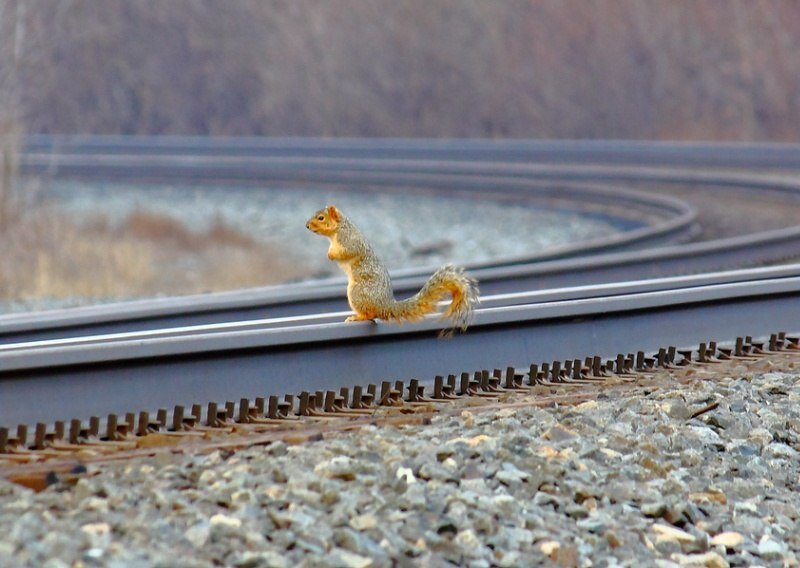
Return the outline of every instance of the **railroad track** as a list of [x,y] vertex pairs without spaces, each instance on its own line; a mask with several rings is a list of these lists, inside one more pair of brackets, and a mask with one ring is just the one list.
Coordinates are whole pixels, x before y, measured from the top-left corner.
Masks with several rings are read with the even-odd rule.
[[501,162],[636,165],[645,165],[686,167],[763,168],[767,169],[800,168],[800,145],[795,144],[609,141],[549,140],[371,139],[191,137],[169,136],[57,136],[42,135],[27,137],[26,152],[30,154],[113,154],[132,155],[249,156],[287,158],[357,158],[419,160],[427,159]]
[[[300,416],[366,410],[375,405],[461,395],[488,395],[499,389],[513,390],[542,384],[555,387],[581,381],[593,383],[647,369],[735,356],[747,357],[765,350],[796,349],[796,338],[773,330],[798,331],[798,266],[639,282],[633,280],[774,262],[797,256],[800,227],[716,241],[599,255],[590,259],[507,259],[499,266],[472,266],[487,296],[469,331],[447,342],[434,339],[439,323],[431,319],[410,326],[345,325],[337,321],[342,314],[319,315],[323,310],[342,308],[342,283],[334,282],[34,315],[0,318],[0,330],[7,345],[0,348],[0,453],[25,454],[29,449],[105,439],[111,443],[134,433],[184,429],[202,423],[284,421]],[[28,172],[44,172],[57,164],[58,175],[144,177],[186,175],[234,179],[400,186],[461,184],[468,191],[485,193],[486,184],[501,185],[504,191],[523,192],[538,180],[685,183],[751,188],[755,191],[795,193],[798,185],[789,178],[738,173],[610,167],[647,154],[642,163],[659,166],[684,157],[694,166],[795,167],[796,148],[758,148],[751,154],[737,147],[709,149],[705,160],[685,156],[698,148],[648,145],[605,158],[597,147],[591,159],[604,165],[576,167],[497,164],[491,152],[503,154],[508,162],[530,160],[532,147],[499,144],[491,151],[477,143],[470,149],[446,147],[455,142],[426,143],[397,150],[403,158],[419,151],[450,161],[414,163],[385,158],[359,160],[335,154],[360,151],[355,141],[332,150],[318,141],[319,158],[302,158],[310,147],[290,148],[291,155],[259,146],[258,141],[237,141],[241,148],[220,152],[162,141],[156,157],[143,140],[139,151],[122,155],[123,143],[109,139],[101,157],[91,145],[59,143],[58,152],[46,158],[31,152],[22,163]],[[672,202],[675,225],[673,236],[690,224],[691,210]],[[420,285],[420,276],[412,271],[397,278],[399,293]],[[741,340],[725,352],[707,339],[732,340],[739,335]],[[534,292],[544,287],[566,285],[574,290]],[[275,317],[262,321],[237,322],[264,313]],[[389,156],[395,141],[375,145]],[[41,153],[42,140],[34,140],[29,148]],[[700,343],[696,354],[678,348]],[[576,144],[572,158],[588,151]],[[744,336],[764,337],[765,345]]]
[[[282,440],[292,443],[317,440],[323,436],[376,424],[397,426],[428,421],[435,414],[531,406],[576,405],[601,396],[611,396],[622,387],[648,386],[652,377],[670,376],[686,382],[698,370],[716,366],[729,372],[767,356],[774,359],[767,364],[794,367],[800,355],[800,337],[778,332],[762,342],[740,337],[729,346],[701,342],[697,349],[660,348],[654,358],[643,353],[620,355],[604,364],[598,356],[530,366],[527,372],[511,367],[490,371],[435,377],[428,394],[418,380],[385,382],[317,392],[302,391],[299,396],[243,398],[237,403],[229,400],[223,407],[213,402],[207,405],[193,404],[190,411],[178,405],[170,412],[164,407],[154,415],[144,412],[90,418],[88,424],[79,419],[36,424],[34,429],[20,423],[14,431],[0,427],[0,475],[38,491],[58,482],[74,483],[86,471],[85,463],[101,464],[163,452],[203,452],[234,449]],[[692,418],[717,408],[717,401],[693,412]]]
[[[604,187],[577,185],[579,179],[621,183],[693,184],[716,189],[747,188],[756,200],[761,193],[800,194],[800,183],[792,178],[694,169],[612,167],[608,164],[641,163],[659,167],[682,159],[694,166],[749,166],[764,168],[795,165],[798,146],[762,146],[614,143],[605,150],[602,143],[569,143],[421,141],[419,148],[404,141],[376,141],[374,150],[364,150],[372,141],[237,140],[227,141],[174,138],[154,139],[99,138],[33,138],[23,164],[25,171],[83,178],[102,177],[228,180],[232,177],[249,183],[280,182],[374,186],[381,190],[398,186],[457,191],[500,199],[528,197],[532,192],[544,197],[567,193],[596,207],[610,199],[620,199],[640,212],[663,217],[662,221],[619,238],[518,258],[498,259],[468,267],[480,279],[484,293],[492,294],[686,274],[779,262],[795,258],[800,250],[800,226],[705,242],[621,252],[614,251],[686,238],[696,212],[675,200],[659,200]],[[162,300],[142,301],[49,313],[0,317],[0,343],[180,326],[265,317],[284,317],[346,309],[341,280]],[[432,269],[425,267],[394,274],[397,295],[413,293]],[[524,159],[553,161],[588,160],[591,164],[560,166],[514,163]],[[570,258],[589,252],[596,253],[590,261]],[[419,157],[424,151],[428,160],[396,159]],[[365,159],[355,158],[363,151]]]
[[[783,278],[800,277],[800,264],[773,267],[644,280],[522,292],[494,295],[484,295],[481,300],[481,309],[510,307],[535,304],[552,304],[599,298],[622,297],[628,295],[655,292],[663,293],[673,290],[744,283]],[[120,341],[133,342],[163,338],[172,338],[208,334],[266,330],[340,323],[352,312],[345,310],[295,316],[227,321],[218,323],[130,331],[9,343],[0,345],[0,355],[22,350],[35,349],[39,350],[81,346],[96,346]]]
[[[28,438],[27,426],[20,426],[11,442],[5,430],[0,430],[4,452],[0,454],[0,476],[39,492],[52,484],[73,485],[94,466],[165,453],[195,454],[216,451],[227,452],[281,441],[290,444],[311,442],[369,426],[399,427],[428,424],[434,417],[454,416],[529,407],[580,406],[598,399],[629,395],[636,388],[650,396],[674,382],[687,385],[714,377],[744,372],[755,373],[768,369],[777,371],[793,369],[800,360],[799,338],[773,333],[766,342],[755,342],[750,338],[738,338],[728,347],[712,343],[699,345],[696,351],[663,349],[652,359],[633,354],[594,367],[595,358],[578,367],[579,360],[566,362],[564,367],[532,366],[525,374],[511,368],[457,377],[438,377],[429,395],[416,383],[369,385],[366,393],[346,390],[301,394],[296,415],[288,400],[256,399],[253,405],[247,400],[226,403],[224,409],[210,404],[207,410],[196,404],[188,413],[177,407],[169,418],[165,408],[152,418],[145,413],[91,420],[87,428],[78,419],[49,431],[45,425],[37,424],[29,447],[20,448],[19,440]],[[718,400],[693,407],[689,416],[693,420],[721,406]]]
[[183,332],[148,338],[111,338],[67,344],[16,346],[0,354],[0,425],[11,429],[15,424],[50,423],[84,417],[136,413],[147,409],[195,406],[200,401],[220,401],[276,397],[288,393],[325,391],[389,380],[415,378],[425,383],[437,376],[459,375],[498,366],[527,369],[533,361],[571,361],[588,353],[603,359],[636,346],[645,354],[666,345],[682,346],[732,334],[762,336],[775,329],[796,330],[800,276],[788,274],[759,280],[721,281],[693,287],[678,287],[676,282],[668,289],[540,303],[493,306],[479,309],[469,331],[450,340],[436,340],[439,322],[432,318],[414,325],[324,323],[309,325],[264,326],[256,329]]

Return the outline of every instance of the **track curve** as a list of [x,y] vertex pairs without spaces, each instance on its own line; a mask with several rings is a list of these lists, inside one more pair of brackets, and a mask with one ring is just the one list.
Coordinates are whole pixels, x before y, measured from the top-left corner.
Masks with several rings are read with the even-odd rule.
[[[586,180],[625,183],[691,184],[719,188],[746,188],[757,198],[761,191],[800,196],[800,181],[785,177],[699,170],[575,165],[515,164],[522,157],[547,159],[556,152],[564,160],[588,157],[599,163],[607,156],[617,156],[616,162],[635,158],[659,166],[691,153],[691,164],[739,165],[745,154],[764,168],[782,160],[791,165],[798,148],[718,145],[610,144],[622,153],[622,158],[599,143],[469,142],[443,141],[270,141],[248,140],[220,141],[168,139],[149,146],[150,139],[101,138],[57,140],[34,139],[32,150],[61,148],[52,154],[32,153],[22,161],[27,171],[41,173],[56,166],[55,175],[86,177],[118,176],[143,178],[190,175],[223,181],[235,169],[238,178],[258,182],[304,182],[387,186],[416,185],[456,187],[465,192],[489,193],[496,198],[527,192],[537,183],[568,184],[577,196],[593,195],[594,206],[615,195],[668,217],[658,227],[593,245],[591,260],[567,260],[591,248],[570,247],[541,254],[474,264],[469,267],[481,281],[483,292],[490,294],[667,276],[772,263],[794,258],[800,250],[800,226],[712,241],[613,254],[612,250],[683,237],[695,216],[692,208],[668,198],[660,202],[585,184]],[[324,282],[152,301],[141,301],[39,314],[0,316],[0,343],[125,331],[132,328],[151,329],[265,317],[281,317],[346,309],[341,279]],[[394,273],[397,295],[415,293],[433,267],[424,267]],[[390,151],[428,153],[428,160],[376,159]],[[565,189],[558,186],[537,189],[552,197]],[[484,160],[467,161],[480,149]],[[461,160],[444,160],[440,157],[466,156]],[[363,150],[370,159],[352,157]],[[507,163],[492,163],[486,159],[508,159]],[[208,155],[217,148],[223,156]],[[375,145],[375,153],[364,149]],[[121,154],[127,146],[131,154]]]
[[[328,317],[307,314],[344,307],[341,280],[248,291],[0,318],[0,332],[6,340],[26,343],[0,347],[0,433],[15,424],[53,421],[208,401],[338,388],[356,382],[401,377],[421,377],[512,364],[525,368],[532,360],[557,360],[590,353],[607,356],[635,349],[654,350],[669,344],[683,346],[713,337],[733,339],[734,335],[765,335],[778,329],[799,330],[800,266],[688,277],[673,276],[726,268],[778,262],[799,255],[800,225],[711,241],[596,255],[589,258],[519,259],[471,267],[487,293],[507,295],[488,299],[468,332],[449,341],[436,341],[437,320],[401,327],[380,324],[345,325]],[[95,176],[235,180],[346,184],[355,182],[380,186],[449,183],[458,182],[474,193],[485,191],[488,183],[510,192],[535,184],[593,182],[686,184],[800,196],[800,182],[790,177],[663,166],[793,168],[800,165],[798,147],[768,146],[616,144],[423,141],[271,141],[243,140],[223,141],[79,139],[66,140],[34,138],[22,163],[26,172],[91,178]],[[402,293],[421,285],[419,270],[398,274],[395,287]],[[293,313],[306,315],[296,319],[216,324],[267,315],[291,319]],[[76,339],[33,344],[31,338],[69,337]],[[689,209],[678,207],[675,218],[688,220]],[[566,286],[584,289],[536,292],[545,288]],[[100,338],[86,335],[114,331],[123,335]],[[647,282],[630,282],[659,277],[674,277]],[[131,333],[135,330],[157,329],[155,333]]]
[[25,149],[28,154],[93,154],[217,156],[300,157],[399,159],[414,160],[436,158],[442,160],[548,163],[675,166],[683,168],[690,167],[758,168],[767,169],[800,168],[800,144],[675,142],[658,142],[614,140],[404,139],[305,138],[203,137],[159,136],[33,135],[26,139]]

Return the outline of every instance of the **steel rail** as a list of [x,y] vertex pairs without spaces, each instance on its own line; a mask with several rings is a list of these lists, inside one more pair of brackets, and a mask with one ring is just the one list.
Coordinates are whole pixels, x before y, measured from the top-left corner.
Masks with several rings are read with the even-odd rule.
[[[800,277],[800,264],[675,277],[659,278],[637,281],[612,283],[568,288],[520,292],[481,297],[480,304],[481,309],[570,301],[672,290],[681,290],[716,285]],[[329,313],[318,313],[298,316],[223,322],[211,324],[143,330],[6,344],[0,345],[0,355],[17,350],[48,349],[72,346],[98,345],[114,342],[173,338],[183,336],[244,331],[256,331],[289,327],[312,326],[342,322],[351,312],[342,311]]]
[[[345,281],[335,280],[327,283],[301,283],[285,286],[172,298],[145,300],[43,312],[0,316],[0,342],[6,343],[124,332],[132,329],[147,330],[265,318],[293,317],[305,314],[348,310],[344,295]],[[593,282],[612,283],[665,277],[671,274],[690,273],[698,274],[713,268],[725,269],[754,263],[764,258],[778,260],[795,256],[800,243],[793,231],[777,231],[759,243],[744,237],[709,243],[663,249],[542,263],[527,266],[477,270],[472,273],[478,277],[485,295],[514,293],[519,290],[541,290],[586,286]],[[424,277],[398,279],[394,286],[398,295],[413,293],[423,284]]]
[[64,136],[36,135],[26,138],[25,149],[28,153],[162,155],[167,153],[179,155],[212,156],[226,155],[243,156],[358,158],[427,159],[433,156],[442,160],[524,162],[629,164],[692,167],[760,168],[775,169],[800,167],[800,144],[678,142],[579,140],[404,139],[286,138],[144,136]]
[[[711,183],[720,176],[718,171],[709,169],[574,163],[517,163],[504,161],[501,157],[495,161],[482,160],[466,161],[438,159],[434,156],[417,160],[391,159],[224,156],[81,154],[33,154],[22,154],[21,165],[24,174],[46,174],[85,179],[122,179],[239,182],[254,182],[262,185],[265,181],[279,182],[352,183],[352,175],[361,174],[357,182],[379,185],[397,185],[402,174],[413,183],[419,183],[423,175],[477,175],[584,181],[588,180],[621,181],[649,181],[671,183]],[[776,190],[785,189],[796,192],[796,179],[786,174],[762,174],[764,180],[772,180]],[[725,175],[724,185],[749,184],[752,174],[733,171]],[[397,178],[387,181],[383,177],[393,173]],[[479,189],[486,189],[486,181]]]
[[741,282],[559,302],[480,309],[469,331],[450,340],[435,340],[440,323],[433,319],[401,327],[382,323],[349,325],[338,323],[113,342],[46,349],[19,349],[0,355],[0,426],[65,419],[205,401],[224,400],[339,387],[397,377],[430,379],[433,375],[510,364],[525,366],[532,361],[562,359],[591,352],[608,355],[629,350],[634,345],[645,351],[669,344],[686,345],[707,339],[766,334],[776,329],[797,330],[800,276],[749,282]]

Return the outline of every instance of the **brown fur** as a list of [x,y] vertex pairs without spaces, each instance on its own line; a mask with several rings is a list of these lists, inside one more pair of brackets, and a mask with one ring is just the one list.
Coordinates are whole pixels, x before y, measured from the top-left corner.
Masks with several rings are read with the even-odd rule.
[[438,312],[438,302],[449,295],[453,299],[442,317],[453,321],[453,328],[442,332],[447,336],[455,329],[466,330],[478,299],[478,290],[476,281],[465,274],[463,268],[447,264],[438,269],[416,295],[401,301],[396,301],[393,296],[390,277],[387,270],[358,229],[335,207],[330,205],[313,215],[306,224],[307,228],[330,239],[328,258],[337,262],[348,277],[348,301],[355,314],[345,321],[356,321],[380,319],[399,322],[420,320],[426,315]]

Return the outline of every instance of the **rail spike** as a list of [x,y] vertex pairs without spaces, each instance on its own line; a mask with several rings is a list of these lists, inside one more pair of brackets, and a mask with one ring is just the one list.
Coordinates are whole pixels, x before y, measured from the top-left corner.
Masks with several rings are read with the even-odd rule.
[[[542,392],[541,384],[548,387],[545,391],[554,394],[559,390],[580,385],[602,386],[609,377],[618,377],[627,382],[651,378],[658,369],[679,373],[681,366],[717,364],[738,359],[754,360],[763,357],[796,354],[800,338],[781,332],[772,334],[765,343],[751,337],[738,337],[731,347],[720,346],[714,341],[700,343],[696,352],[690,349],[660,348],[651,356],[642,351],[619,355],[605,363],[599,355],[530,364],[527,374],[517,371],[515,367],[484,369],[469,373],[439,375],[434,378],[430,396],[425,395],[426,385],[418,379],[383,381],[379,387],[374,383],[335,390],[303,391],[296,397],[292,395],[250,398],[240,398],[238,403],[227,401],[221,410],[216,402],[208,402],[203,425],[203,404],[193,403],[189,416],[182,405],[176,405],[170,414],[165,407],[158,409],[152,422],[148,411],[109,414],[104,420],[92,415],[86,422],[77,417],[67,422],[36,423],[31,441],[28,426],[20,423],[15,430],[0,427],[0,461],[16,452],[44,451],[63,452],[74,450],[84,444],[129,447],[131,436],[146,436],[157,430],[171,436],[204,436],[204,432],[222,427],[222,432],[272,428],[284,422],[288,428],[292,420],[319,420],[323,418],[356,419],[374,414],[375,406],[400,407],[401,411],[413,405],[451,405],[453,400],[466,397],[481,397],[495,400],[507,393],[533,394]],[[390,416],[395,409],[387,408]]]

